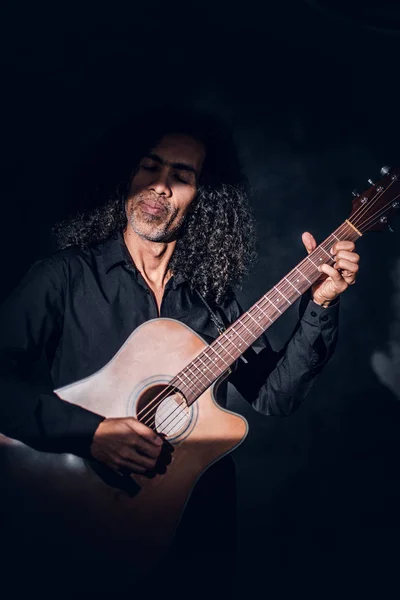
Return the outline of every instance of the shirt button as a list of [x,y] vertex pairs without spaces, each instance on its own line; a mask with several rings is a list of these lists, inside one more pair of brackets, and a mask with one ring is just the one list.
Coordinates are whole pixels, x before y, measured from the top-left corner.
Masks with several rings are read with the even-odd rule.
[[327,321],[329,320],[329,316],[325,315],[321,317],[322,322],[323,321]]
[[318,314],[314,311],[310,311],[312,312],[310,313],[312,317],[316,317],[317,315]]

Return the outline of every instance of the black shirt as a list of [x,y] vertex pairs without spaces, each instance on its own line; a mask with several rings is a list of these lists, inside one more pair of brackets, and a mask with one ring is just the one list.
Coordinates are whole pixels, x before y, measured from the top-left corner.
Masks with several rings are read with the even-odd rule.
[[[209,311],[200,298],[180,276],[172,277],[167,283],[159,315],[153,295],[131,259],[122,235],[118,234],[106,241],[85,249],[70,247],[34,264],[16,289],[1,307],[0,324],[2,335],[0,345],[0,429],[6,436],[20,440],[40,450],[73,453],[83,457],[89,456],[93,435],[103,417],[59,398],[53,390],[93,374],[109,361],[133,331],[144,322],[160,316],[176,319],[188,325],[209,343],[219,334]],[[280,352],[273,351],[265,334],[259,340],[260,351],[250,349],[229,378],[245,399],[261,414],[280,416],[292,413],[305,397],[323,366],[333,353],[337,338],[338,302],[325,309],[316,304],[305,293],[300,304],[300,319],[290,340]],[[233,322],[243,311],[233,295],[217,307],[216,312],[225,324]],[[222,405],[226,400],[226,391],[221,386],[219,400]]]

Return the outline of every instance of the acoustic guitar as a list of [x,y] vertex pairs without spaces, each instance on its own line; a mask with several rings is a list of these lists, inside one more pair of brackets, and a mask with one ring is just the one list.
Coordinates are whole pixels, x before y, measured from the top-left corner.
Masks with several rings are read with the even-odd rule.
[[381,169],[382,178],[361,194],[355,194],[350,215],[330,236],[296,266],[210,345],[189,328],[176,320],[159,318],[147,322],[134,331],[110,362],[92,376],[54,391],[63,399],[108,417],[134,416],[164,437],[164,448],[157,468],[145,475],[118,475],[95,461],[86,461],[76,456],[38,452],[20,442],[0,436],[0,455],[8,484],[43,506],[59,507],[59,514],[79,543],[85,532],[94,535],[99,544],[116,551],[123,547],[137,575],[142,576],[151,571],[170,546],[189,497],[198,479],[212,464],[239,446],[247,436],[248,424],[243,417],[221,408],[215,400],[218,386],[227,375],[231,366],[259,336],[279,318],[320,276],[318,265],[334,262],[329,250],[339,240],[357,240],[364,232],[385,228],[389,217],[398,210],[400,193],[399,176],[400,170]]

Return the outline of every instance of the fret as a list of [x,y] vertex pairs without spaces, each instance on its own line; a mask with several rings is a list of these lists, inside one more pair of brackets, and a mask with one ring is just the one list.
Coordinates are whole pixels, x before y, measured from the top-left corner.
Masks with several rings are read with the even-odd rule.
[[[182,369],[181,374],[184,376],[188,379],[190,384],[194,384],[197,389],[202,393],[203,390],[197,386],[196,382],[192,381],[186,373],[184,369],[183,371]],[[186,368],[186,369],[189,368],[189,364]],[[191,392],[190,388],[189,386],[189,389]]]
[[263,333],[264,329],[254,318],[251,314],[250,312],[247,313],[248,315],[256,324],[262,331]]
[[321,248],[325,253],[328,257],[330,261],[332,259],[332,255],[330,255],[321,245]]
[[314,267],[315,268],[317,268],[317,264],[316,266],[309,256],[306,257],[306,258],[308,260],[309,260]]
[[[312,261],[310,256],[306,257],[313,265],[317,270],[319,265],[317,265]],[[322,257],[317,257],[316,255],[316,257],[320,263],[323,263],[323,261]],[[315,250],[314,252],[316,252]]]
[[[262,309],[260,303],[261,303],[261,299],[260,301],[257,305],[257,306],[263,315],[267,317],[273,324],[274,320],[270,318],[268,314],[265,313]],[[263,296],[263,299],[267,297]]]
[[[189,393],[193,393],[193,392],[188,384],[184,381],[179,373],[176,376],[176,378],[180,380],[183,385],[183,386],[187,388]],[[184,374],[182,370],[181,372],[183,374]]]
[[272,302],[273,301],[269,299],[268,296],[265,296],[265,297],[274,307],[275,308],[282,314],[282,311]]
[[[210,346],[209,348],[217,355],[217,359],[221,359],[229,368],[230,364],[225,361],[220,355],[218,355],[215,350]],[[214,343],[217,343],[221,345],[223,349],[225,349],[223,345],[221,343],[219,338],[216,338],[214,341]]]
[[[219,343],[226,352],[230,355],[233,360],[236,360],[237,357],[233,356],[229,351],[228,349],[224,347],[219,338],[216,338],[215,343]],[[227,335],[225,339],[231,343],[237,351],[239,351],[238,350],[234,343],[230,340],[228,336]]]
[[[225,337],[231,344],[239,354],[240,356],[240,352],[238,348],[234,342],[233,342],[231,338],[233,337],[233,329],[229,330],[229,335],[227,334],[226,333]],[[218,342],[219,338],[218,338],[214,341],[217,342]],[[236,361],[236,358],[235,359]]]
[[200,360],[200,362],[204,365],[204,369],[202,369],[202,371],[207,379],[211,383],[214,381],[209,379],[208,378],[205,372],[206,372],[207,369],[211,372],[212,376],[215,376],[215,374],[206,364],[201,358],[202,354],[201,352],[196,358],[195,360]]
[[295,290],[300,296],[301,294],[301,292],[291,283],[287,277],[284,277],[284,278]]
[[299,271],[302,276],[308,281],[308,283],[312,284],[312,283],[300,270],[296,267],[295,267],[297,271]]
[[341,241],[335,234],[335,233],[330,234],[335,237],[337,241]]
[[243,321],[244,321],[243,317],[244,317],[246,313],[243,315],[242,316],[240,320],[240,324],[245,327],[246,330],[249,331],[250,334],[256,339],[257,335],[256,337],[255,334],[249,329],[248,328],[244,323]]
[[[200,373],[203,378],[204,376],[203,371],[196,365],[195,360],[187,366],[187,370],[188,368],[190,372],[190,367],[191,365],[197,369]],[[195,377],[199,380],[201,384],[203,384],[202,380],[198,377],[197,377],[196,373],[194,373]],[[207,376],[206,378],[208,379]]]
[[280,289],[279,291],[275,285],[273,289],[274,289],[287,301],[290,305],[293,303],[291,302],[285,297],[283,293],[280,292]]
[[196,373],[191,371],[191,364],[194,368],[195,366],[199,372],[200,371],[200,375],[201,373],[201,372],[198,367],[195,364],[193,360],[186,368],[188,369],[191,374],[195,376],[198,381],[200,381],[201,384],[203,384],[203,383],[199,377],[198,377]]
[[[191,379],[187,373],[183,371],[182,373],[183,373],[190,383],[192,385],[193,385],[202,393],[203,390],[201,386],[199,386],[192,378]],[[189,364],[186,368],[189,372],[190,373],[191,373]]]
[[[232,328],[232,332],[233,330],[235,334],[236,335],[241,339],[243,343],[247,344],[246,340],[243,338],[242,337],[239,333],[239,332],[234,330],[234,328]],[[239,347],[242,345],[240,342]],[[239,320],[238,323],[240,322]]]

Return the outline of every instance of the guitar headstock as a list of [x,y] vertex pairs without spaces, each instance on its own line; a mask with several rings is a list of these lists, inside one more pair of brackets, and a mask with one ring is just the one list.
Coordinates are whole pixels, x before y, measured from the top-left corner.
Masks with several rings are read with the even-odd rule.
[[352,211],[349,220],[357,230],[362,233],[373,230],[382,230],[388,227],[389,219],[400,209],[400,169],[392,169],[384,166],[381,170],[381,179],[375,183],[368,179],[371,187],[359,194],[353,191],[354,199],[352,205]]

